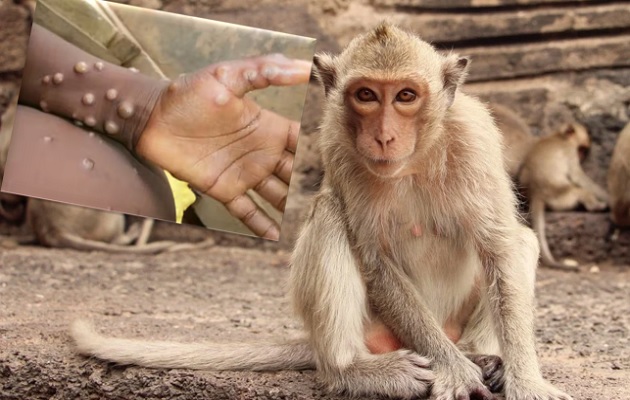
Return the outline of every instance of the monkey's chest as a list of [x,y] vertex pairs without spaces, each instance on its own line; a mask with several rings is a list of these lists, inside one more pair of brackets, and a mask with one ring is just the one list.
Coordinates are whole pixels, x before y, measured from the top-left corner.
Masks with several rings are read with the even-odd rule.
[[396,263],[408,277],[438,321],[444,325],[455,320],[461,320],[467,317],[461,313],[471,313],[479,299],[475,294],[478,289],[482,270],[480,261],[471,243],[457,231],[448,228],[441,231],[429,225],[415,222],[406,227],[407,235],[397,245],[393,253],[398,262]]

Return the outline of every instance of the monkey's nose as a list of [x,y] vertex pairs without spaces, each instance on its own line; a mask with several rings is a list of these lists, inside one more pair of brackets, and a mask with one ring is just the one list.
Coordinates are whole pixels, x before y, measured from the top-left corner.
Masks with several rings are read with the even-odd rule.
[[376,137],[375,140],[383,151],[394,141],[394,137],[386,136],[382,136],[384,137]]

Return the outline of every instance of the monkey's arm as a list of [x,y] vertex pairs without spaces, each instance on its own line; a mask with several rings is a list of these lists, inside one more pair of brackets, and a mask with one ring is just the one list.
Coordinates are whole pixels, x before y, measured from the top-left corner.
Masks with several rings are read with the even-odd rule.
[[133,150],[162,92],[170,82],[149,77],[120,66],[109,63],[87,53],[35,23],[31,33],[19,102],[73,120],[122,143],[129,149]]
[[361,249],[364,256],[361,264],[364,271],[365,280],[371,307],[388,327],[390,327],[405,346],[431,358],[439,363],[446,363],[456,360],[463,360],[464,358],[433,316],[420,295],[407,276],[402,272],[403,268],[387,257],[376,250]]
[[600,186],[585,173],[580,164],[579,159],[576,152],[569,160],[570,164],[569,166],[570,170],[569,179],[573,184],[584,191],[582,195],[582,201],[589,210],[594,209],[601,209],[604,205],[597,203],[608,203],[608,194],[605,189]]
[[494,398],[481,379],[481,370],[456,347],[433,316],[409,278],[402,272],[403,268],[377,250],[362,249],[365,256],[361,263],[371,307],[383,322],[405,346],[432,360],[432,368],[437,373],[433,389],[434,396],[445,396],[444,398],[454,398],[464,393],[471,397],[485,400]]
[[[569,396],[556,389],[543,379],[537,360],[534,327],[535,300],[534,295],[535,275],[539,254],[539,247],[537,239],[532,230],[522,225],[517,218],[513,194],[510,189],[507,176],[503,177],[494,176],[494,190],[485,197],[481,194],[477,194],[477,199],[490,206],[478,208],[475,218],[468,221],[469,234],[473,239],[485,272],[491,309],[494,319],[505,368],[505,383],[506,399],[530,400],[539,399],[558,399],[569,400]],[[498,197],[507,201],[499,203],[491,200]]]
[[400,350],[381,355],[370,354],[365,342],[365,324],[368,318],[367,301],[364,282],[351,247],[343,203],[325,188],[316,198],[310,215],[303,228],[292,256],[291,269],[291,292],[296,310],[302,317],[314,351],[318,370],[329,387],[335,390],[344,390],[353,395],[361,395],[377,393],[393,397],[412,398],[426,394],[434,376],[428,369],[428,360],[415,352]]
[[44,199],[51,199],[72,204],[83,204],[92,207],[171,221],[175,221],[175,210],[171,191],[163,171],[136,158],[120,144],[98,135],[88,133],[63,119],[26,106],[18,106],[2,187],[3,191]]

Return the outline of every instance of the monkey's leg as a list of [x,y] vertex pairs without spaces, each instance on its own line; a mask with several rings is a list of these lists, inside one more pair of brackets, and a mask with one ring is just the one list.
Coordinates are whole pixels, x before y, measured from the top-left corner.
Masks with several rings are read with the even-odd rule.
[[355,396],[374,394],[406,399],[421,397],[428,393],[433,376],[427,359],[411,351],[401,350],[379,355],[370,354],[364,339],[367,314],[367,302],[364,284],[345,230],[343,208],[330,196],[320,195],[316,200],[314,211],[304,227],[293,253],[291,272],[291,288],[296,310],[300,313],[309,332],[319,374],[330,390],[343,391]]
[[404,275],[400,266],[379,253],[379,249],[370,249],[364,248],[358,251],[363,254],[362,266],[365,270],[363,275],[366,282],[368,298],[372,308],[383,322],[406,347],[432,359],[432,368],[436,375],[432,390],[432,397],[451,400],[460,399],[490,400],[495,398],[483,383],[481,370],[462,353],[448,337],[434,317],[408,276]]
[[147,244],[154,222],[154,220],[150,218],[146,218],[141,222],[136,222],[131,225],[126,232],[124,232],[113,240],[111,244],[122,245],[129,245],[135,241],[137,246],[143,246]]
[[555,194],[547,199],[547,203],[552,210],[559,211],[574,210],[579,204],[583,204],[588,211],[601,211],[607,209],[607,200],[602,200],[593,192],[581,187],[575,186],[569,186],[571,187],[566,187],[562,190],[556,190]]
[[579,269],[576,265],[572,265],[559,262],[554,258],[550,250],[546,239],[545,222],[545,203],[538,195],[534,194],[530,200],[530,213],[532,220],[532,226],[537,235],[540,247],[542,262],[546,267],[571,271],[578,271]]
[[[476,237],[478,251],[486,272],[487,286],[487,294],[491,311],[494,316],[497,334],[505,369],[504,376],[505,400],[571,400],[570,396],[553,387],[543,379],[538,363],[536,352],[536,343],[534,333],[534,297],[535,275],[539,250],[537,238],[531,231],[514,220],[513,225],[493,228],[486,226]],[[477,223],[482,224],[488,219],[479,219]]]
[[127,231],[122,233],[113,239],[111,243],[115,245],[129,245],[135,241],[136,241],[140,234],[141,229],[140,224],[136,222],[131,225],[127,230]]
[[153,228],[154,223],[154,219],[150,218],[148,218],[143,221],[140,233],[138,239],[136,243],[137,246],[142,246],[147,244]]
[[604,210],[608,204],[609,200],[608,192],[594,181],[584,172],[582,168],[578,165],[572,174],[570,180],[574,183],[577,188],[581,189],[579,196],[581,201],[589,211]]

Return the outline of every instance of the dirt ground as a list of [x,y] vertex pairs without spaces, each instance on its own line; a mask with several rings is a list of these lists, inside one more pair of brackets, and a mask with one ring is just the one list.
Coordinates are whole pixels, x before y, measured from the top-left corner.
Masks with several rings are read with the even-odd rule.
[[[235,372],[199,372],[183,370],[151,370],[135,367],[116,366],[75,355],[67,331],[68,324],[77,317],[91,320],[101,332],[121,336],[184,341],[240,341],[300,336],[300,324],[291,317],[290,306],[285,296],[286,264],[287,254],[282,251],[269,252],[218,246],[209,250],[184,254],[166,254],[142,257],[24,247],[3,251],[0,255],[0,399],[298,399],[339,398],[328,395],[319,388],[312,371],[265,373]],[[547,378],[573,395],[576,400],[599,399],[615,400],[630,399],[630,268],[603,267],[600,272],[565,273],[541,270],[538,279],[538,315],[537,326],[538,348],[544,373]]]

